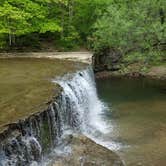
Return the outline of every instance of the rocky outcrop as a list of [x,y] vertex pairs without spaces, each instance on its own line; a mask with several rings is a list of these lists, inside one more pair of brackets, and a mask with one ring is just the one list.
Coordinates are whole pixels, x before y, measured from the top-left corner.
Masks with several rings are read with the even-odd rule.
[[118,70],[119,69],[118,64],[122,56],[121,52],[120,51],[113,48],[106,47],[108,48],[103,48],[98,51],[95,54],[94,52],[93,59],[93,63],[94,71],[96,72],[105,70],[114,71]]
[[[90,116],[94,113],[96,117],[100,112],[100,103],[96,93],[93,71],[91,67],[86,67],[86,69],[78,71],[77,72],[64,75],[63,78],[58,77],[57,79],[52,81],[52,85],[58,85],[56,93],[55,90],[56,86],[51,86],[50,90],[47,94],[51,93],[51,97],[44,102],[44,107],[40,107],[37,105],[31,109],[26,110],[26,102],[20,102],[21,100],[25,101],[23,94],[18,97],[18,104],[13,114],[9,108],[9,113],[5,112],[6,118],[5,122],[9,119],[8,115],[12,116],[12,121],[9,121],[10,123],[2,123],[4,128],[0,133],[0,166],[25,166],[45,164],[43,160],[44,159],[63,142],[63,137],[66,131],[74,133],[86,133],[82,131],[97,130],[97,127],[93,125],[95,120]],[[81,137],[78,139],[71,139],[72,150],[74,155],[68,163],[71,166],[77,165],[77,159],[82,156],[80,161],[85,165],[100,165],[104,164],[110,166],[110,163],[118,166],[122,164],[118,156],[90,140]],[[49,66],[51,71],[57,69],[56,73],[63,72],[63,68],[59,68],[66,65],[61,61],[57,61],[63,65],[56,68],[54,67],[55,63],[51,61],[48,62],[52,64],[52,69],[50,65]],[[30,78],[39,78],[33,82],[40,82],[40,77],[37,72],[41,65],[48,67],[48,64],[45,64],[46,59],[37,69],[33,70],[33,75],[35,71],[37,73]],[[27,95],[28,91],[25,95],[27,97],[32,96],[34,100],[38,96],[36,95],[42,96],[43,93],[33,93],[33,95]],[[44,75],[51,79],[55,72],[49,74],[47,69]],[[44,84],[42,91],[49,88],[49,84]],[[22,66],[28,62],[23,63],[23,59],[18,59]],[[28,105],[32,106],[32,97]],[[36,92],[37,86],[31,88]],[[23,116],[18,117],[19,113],[23,113]],[[74,63],[71,71],[75,70]],[[98,107],[91,107],[95,103]],[[4,111],[8,110],[4,105]],[[17,120],[13,120],[14,114]],[[27,84],[25,84],[25,88],[28,88]],[[37,88],[41,91],[41,86]],[[17,101],[14,97],[13,102]],[[30,62],[34,62],[33,58]],[[97,123],[101,123],[100,119]],[[6,103],[11,104],[11,101]],[[81,69],[79,66],[77,69]],[[42,70],[43,73],[46,70]],[[22,73],[18,75],[22,76]],[[10,85],[7,86],[9,89]],[[98,117],[95,122],[99,119]]]
[[71,146],[72,152],[68,155],[55,162],[54,162],[53,166],[124,166],[124,165],[120,158],[113,152],[102,146],[97,144],[93,141],[86,137],[82,135],[77,135],[75,136],[71,136],[69,140],[69,145]]
[[146,78],[158,80],[162,80],[165,81],[166,79],[166,68],[165,64],[157,66],[150,66],[152,65],[145,66],[144,64],[138,63],[134,63],[136,64],[131,64],[127,66],[121,65],[119,70],[117,71],[104,71],[96,73],[96,78],[116,77],[121,77],[138,78],[144,77]]
[[54,102],[50,103],[50,104],[47,109],[40,112],[32,115],[27,118],[28,119],[21,120],[16,123],[8,125],[8,126],[7,130],[0,134],[0,162],[3,166],[16,165],[16,166],[20,165],[24,165],[28,166],[36,162],[40,162],[43,156],[54,148],[58,142],[58,138],[60,137],[62,133],[61,129],[61,125],[59,112],[60,110],[58,106],[62,96],[58,96],[55,100]]
[[[49,104],[47,109],[35,114],[31,115],[26,119],[18,121],[18,123],[10,124],[5,132],[0,134],[0,165],[4,166],[15,165],[24,165],[29,166],[32,164],[38,165],[43,157],[54,149],[59,144],[59,140],[66,146],[70,145],[72,149],[70,154],[67,156],[65,155],[60,157],[56,162],[50,163],[50,166],[76,166],[80,165],[87,166],[102,166],[100,165],[109,166],[123,166],[122,162],[118,155],[104,147],[95,143],[95,142],[86,137],[82,135],[78,135],[74,136],[70,135],[63,140],[61,136],[63,133],[63,124],[62,122],[64,117],[62,117],[62,104],[63,96],[59,95]],[[67,108],[70,114],[71,118],[66,122],[72,127],[74,119],[72,121],[72,108]],[[73,112],[73,119],[75,116]],[[67,113],[65,116],[69,116]]]

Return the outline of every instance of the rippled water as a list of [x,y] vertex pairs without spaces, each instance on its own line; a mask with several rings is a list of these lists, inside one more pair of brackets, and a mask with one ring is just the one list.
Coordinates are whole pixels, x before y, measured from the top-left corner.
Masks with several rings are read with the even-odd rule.
[[161,82],[152,80],[140,79],[135,79],[115,78],[113,79],[101,79],[97,80],[97,86],[100,99],[108,105],[108,109],[105,111],[103,116],[108,124],[109,128],[109,132],[103,136],[103,140],[106,146],[112,149],[118,153],[125,162],[127,166],[166,166],[166,82]]

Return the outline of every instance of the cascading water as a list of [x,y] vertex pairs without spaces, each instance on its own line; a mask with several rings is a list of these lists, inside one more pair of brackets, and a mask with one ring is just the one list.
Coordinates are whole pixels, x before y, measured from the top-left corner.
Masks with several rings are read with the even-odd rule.
[[41,113],[32,116],[24,121],[18,122],[20,123],[11,128],[11,132],[6,136],[1,138],[0,151],[0,162],[2,166],[16,165],[42,165],[43,157],[47,154],[58,145],[64,132],[68,130],[75,132],[80,132],[86,135],[94,137],[98,132],[106,132],[106,124],[102,120],[100,115],[104,107],[103,103],[98,99],[96,91],[94,77],[92,69],[90,67],[85,70],[81,71],[74,74],[70,74],[58,79],[52,81],[58,83],[63,89],[61,94],[54,102],[50,104],[49,108]]
[[106,125],[102,120],[100,114],[102,114],[104,107],[103,103],[98,99],[96,90],[93,72],[91,68],[87,68],[89,69],[76,73],[71,79],[71,75],[69,75],[65,77],[54,81],[57,83],[63,88],[62,97],[62,105],[64,108],[62,109],[64,113],[64,124],[67,122],[67,126],[71,126],[73,130],[74,129],[76,128],[76,129],[84,133],[90,133],[88,134],[95,132],[96,129],[102,132],[106,131]]

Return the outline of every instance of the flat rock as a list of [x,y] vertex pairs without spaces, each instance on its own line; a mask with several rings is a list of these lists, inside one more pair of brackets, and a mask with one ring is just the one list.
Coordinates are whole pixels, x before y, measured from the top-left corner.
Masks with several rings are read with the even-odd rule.
[[166,81],[166,66],[162,65],[164,66],[157,66],[151,67],[146,75],[153,78],[163,79],[164,80],[165,79]]
[[77,136],[71,137],[70,143],[72,151],[69,155],[66,156],[56,160],[51,166],[124,166],[123,162],[121,161],[120,157],[113,152],[106,148],[98,144],[97,144],[93,141],[85,136],[81,135],[82,136]]
[[47,104],[53,100],[61,91],[60,87],[54,83],[52,83],[52,79],[57,77],[62,76],[68,73],[72,73],[85,68],[86,64],[75,62],[63,60],[53,59],[41,57],[39,58],[18,57],[14,57],[6,58],[6,56],[0,59],[0,134],[5,130],[7,130],[7,126],[10,124],[16,123],[20,120],[24,120],[31,115],[45,110],[48,106]]

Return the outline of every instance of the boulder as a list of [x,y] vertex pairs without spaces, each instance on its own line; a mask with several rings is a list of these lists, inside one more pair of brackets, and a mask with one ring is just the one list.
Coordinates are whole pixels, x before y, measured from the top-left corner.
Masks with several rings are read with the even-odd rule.
[[115,71],[119,69],[118,65],[122,57],[122,53],[118,50],[113,48],[105,47],[107,48],[103,48],[96,52],[94,54],[92,60],[93,58],[93,64],[94,70],[95,72],[102,71],[106,70]]
[[85,136],[81,135],[76,135],[78,136],[71,136],[70,139],[71,153],[68,155],[55,161],[51,166],[124,166],[124,165],[119,156],[113,152],[106,148],[98,144],[97,144],[93,141]]

